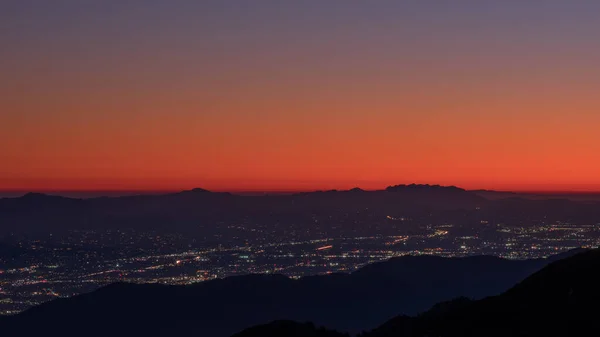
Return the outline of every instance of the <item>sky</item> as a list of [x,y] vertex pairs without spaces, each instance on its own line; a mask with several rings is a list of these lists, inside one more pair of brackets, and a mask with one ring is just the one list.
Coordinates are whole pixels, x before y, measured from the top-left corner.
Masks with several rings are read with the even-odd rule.
[[600,191],[600,26],[598,1],[517,0],[403,1],[309,0],[305,1],[153,0],[1,0],[0,11],[0,190],[173,190],[200,187],[213,190],[295,190],[360,188],[375,189],[399,183],[430,183],[475,188],[524,191]]

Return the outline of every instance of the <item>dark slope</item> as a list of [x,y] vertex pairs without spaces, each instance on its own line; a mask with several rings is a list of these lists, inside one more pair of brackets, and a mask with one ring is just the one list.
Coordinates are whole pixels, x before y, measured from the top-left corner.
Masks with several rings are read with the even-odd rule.
[[299,323],[292,321],[275,321],[271,323],[257,326],[246,329],[241,332],[234,335],[231,337],[279,337],[283,336],[296,337],[347,337],[350,335],[341,333],[321,327],[317,328],[313,323]]
[[87,336],[172,336],[178,334],[193,334],[212,337],[226,336],[251,326],[275,320],[309,321],[344,331],[356,332],[370,328],[400,313],[414,314],[425,310],[438,302],[460,296],[479,297],[500,293],[545,265],[548,260],[512,261],[492,257],[444,258],[425,256],[416,257],[406,256],[367,266],[355,273],[308,277],[295,281],[279,275],[253,275],[227,278],[189,286],[115,284],[91,293],[47,303],[31,309],[19,315],[0,320],[1,331],[18,332],[20,336],[58,335],[63,336],[79,336],[83,333]]
[[600,250],[593,250],[554,262],[501,295],[468,303],[457,301],[449,305],[447,310],[439,311],[433,310],[416,318],[398,317],[389,321],[369,334],[369,336],[583,336],[597,330],[597,322],[600,311],[598,304],[600,300]]

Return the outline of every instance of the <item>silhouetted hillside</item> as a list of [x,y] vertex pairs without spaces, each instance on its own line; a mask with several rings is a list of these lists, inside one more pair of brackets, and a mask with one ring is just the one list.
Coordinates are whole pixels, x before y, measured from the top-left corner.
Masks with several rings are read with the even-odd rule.
[[347,337],[350,335],[341,333],[321,327],[317,328],[313,323],[299,323],[292,321],[275,321],[271,323],[257,326],[246,329],[241,332],[234,335],[231,337],[279,337],[283,336],[296,337]]
[[592,250],[561,260],[554,262],[526,279],[501,295],[472,302],[460,301],[460,305],[451,306],[448,310],[438,311],[439,307],[434,307],[431,312],[414,318],[402,316],[393,319],[371,332],[368,336],[585,336],[597,329],[598,303],[600,299],[600,250]]
[[353,273],[306,277],[299,280],[293,280],[281,275],[254,275],[234,277],[186,286],[114,284],[88,294],[57,300],[35,307],[16,316],[0,320],[2,331],[19,332],[19,336],[38,336],[43,333],[47,335],[80,336],[83,330],[86,336],[154,336],[195,335],[217,337],[226,336],[251,326],[275,320],[309,321],[344,331],[357,332],[371,328],[400,313],[415,314],[425,310],[438,302],[461,296],[476,298],[500,293],[546,264],[549,260],[514,261],[491,257],[445,258],[429,256],[406,256],[367,266]]

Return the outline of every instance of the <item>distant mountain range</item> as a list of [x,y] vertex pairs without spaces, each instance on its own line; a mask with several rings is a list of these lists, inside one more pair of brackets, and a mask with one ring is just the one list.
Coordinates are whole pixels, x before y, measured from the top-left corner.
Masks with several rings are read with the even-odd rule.
[[486,199],[480,192],[467,191],[453,186],[446,187],[434,185],[399,185],[376,191],[365,191],[358,189],[343,191],[321,191],[288,195],[243,196],[197,189],[162,195],[148,195],[79,199],[30,193],[21,197],[0,199],[0,235],[11,233],[57,232],[73,229],[111,229],[128,228],[150,230],[166,230],[195,234],[209,230],[217,222],[238,221],[242,219],[268,225],[270,223],[312,223],[315,216],[325,219],[333,219],[367,213],[374,218],[383,219],[388,215],[400,215],[415,218],[427,218],[426,222],[457,222],[476,225],[483,217],[499,222],[527,223],[531,219],[541,219],[596,223],[600,217],[600,203],[596,202],[561,199],[532,200],[518,197]]
[[194,232],[202,225],[209,225],[218,221],[236,221],[242,218],[251,218],[262,223],[269,221],[279,222],[284,221],[301,222],[311,218],[315,214],[345,214],[367,209],[385,215],[403,211],[422,212],[463,208],[472,209],[486,202],[483,198],[458,188],[421,185],[393,186],[383,191],[364,191],[356,189],[345,191],[321,191],[289,195],[263,196],[242,196],[220,192],[211,192],[198,188],[181,192],[162,195],[147,195],[82,199],[70,198],[34,193],[29,193],[21,197],[0,199],[0,234],[11,232],[23,232],[58,231],[72,229],[103,229],[108,228],[167,229],[182,232]]
[[575,201],[600,201],[600,192],[517,192],[505,191],[483,190],[471,190],[469,191],[487,199],[493,200],[509,198],[519,198],[536,200],[547,199],[563,199]]
[[[366,266],[353,273],[306,277],[296,280],[279,275],[254,275],[233,277],[186,286],[171,286],[152,284],[114,284],[90,293],[45,303],[15,316],[0,318],[0,330],[8,336],[115,336],[188,336],[225,337],[250,326],[275,320],[309,321],[344,331],[357,332],[369,329],[398,314],[413,315],[423,312],[436,303],[462,296],[477,299],[501,293],[549,263],[577,252],[570,252],[547,259],[519,261],[484,256],[461,258],[445,258],[429,256],[405,256]],[[295,323],[277,323],[278,329],[305,329],[296,336],[304,335],[316,327]],[[240,336],[253,335],[247,331]],[[418,317],[409,321],[420,322]],[[375,330],[374,334],[386,330]]]

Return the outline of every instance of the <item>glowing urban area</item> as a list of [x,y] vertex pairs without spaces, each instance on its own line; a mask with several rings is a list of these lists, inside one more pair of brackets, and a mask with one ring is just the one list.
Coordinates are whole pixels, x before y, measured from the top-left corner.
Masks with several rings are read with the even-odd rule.
[[[235,275],[258,273],[275,273],[297,278],[309,275],[351,272],[367,264],[405,255],[434,255],[446,257],[458,257],[478,255],[490,255],[511,259],[538,259],[579,247],[597,247],[600,242],[600,222],[581,222],[561,221],[547,217],[516,216],[512,219],[494,217],[491,213],[475,207],[469,210],[463,210],[450,221],[429,213],[385,214],[366,208],[344,213],[318,212],[288,218],[274,217],[267,221],[258,222],[250,216],[242,215],[236,220],[201,224],[210,228],[201,237],[177,232],[132,229],[80,230],[68,230],[61,233],[46,232],[41,234],[10,234],[4,237],[2,248],[9,253],[1,254],[0,287],[0,308],[2,314],[14,314],[46,301],[92,291],[104,285],[117,282],[179,284],[190,284]],[[12,200],[32,198],[37,196],[25,196]]]

